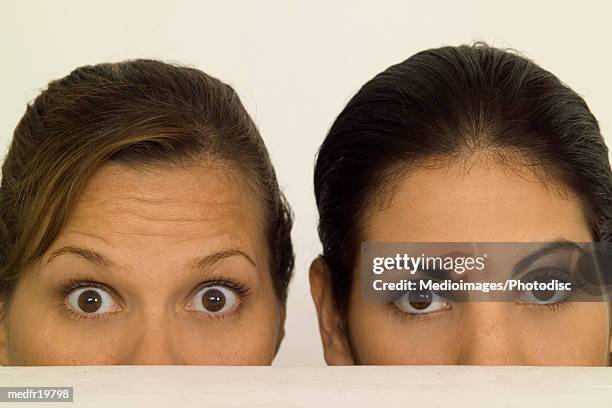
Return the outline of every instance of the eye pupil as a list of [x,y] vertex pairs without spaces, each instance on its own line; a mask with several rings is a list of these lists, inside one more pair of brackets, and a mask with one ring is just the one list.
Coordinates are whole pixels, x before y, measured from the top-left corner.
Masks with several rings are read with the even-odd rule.
[[431,305],[433,298],[431,291],[411,291],[409,295],[409,302],[411,306],[418,310],[422,310],[425,309]]
[[78,300],[78,304],[81,310],[82,310],[86,313],[93,313],[100,309],[102,303],[102,299],[100,295],[97,291],[93,290],[86,290],[80,294]]
[[212,288],[208,290],[203,293],[202,298],[202,303],[205,309],[212,312],[216,312],[224,308],[226,302],[226,298],[224,294],[221,290]]
[[556,291],[548,290],[536,290],[535,292],[534,290],[534,295],[537,299],[541,301],[545,301],[549,300],[554,296],[555,292]]
[[[532,292],[535,298],[539,300],[540,301],[547,301],[554,297],[554,296],[556,292],[555,290],[533,290]],[[545,283],[552,281],[552,278],[548,278],[550,279],[545,280],[547,279],[541,280]]]

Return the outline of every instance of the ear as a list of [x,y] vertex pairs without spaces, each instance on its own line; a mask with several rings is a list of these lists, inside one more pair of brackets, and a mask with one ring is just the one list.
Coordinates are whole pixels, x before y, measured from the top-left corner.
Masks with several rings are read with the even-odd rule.
[[277,336],[276,345],[274,353],[274,358],[279,351],[283,338],[284,340],[285,332],[286,309],[286,303],[280,307],[279,312],[279,330]]
[[608,356],[608,366],[612,366],[612,336],[610,336],[610,344],[608,348],[609,353]]
[[4,314],[5,310],[4,309],[4,302],[0,299],[0,366],[4,366],[9,365],[8,352],[7,324],[6,322],[7,318]]
[[338,312],[332,290],[331,286],[329,270],[325,261],[320,255],[311,264],[309,277],[310,277],[311,294],[316,307],[325,359],[328,365],[353,365],[354,361],[347,336],[344,329],[344,322]]

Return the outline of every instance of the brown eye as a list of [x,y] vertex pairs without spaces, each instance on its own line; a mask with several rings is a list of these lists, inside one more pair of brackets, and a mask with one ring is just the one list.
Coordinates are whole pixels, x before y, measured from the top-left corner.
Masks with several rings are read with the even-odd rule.
[[108,292],[101,288],[95,287],[83,287],[73,290],[66,298],[66,302],[72,310],[80,314],[91,315],[96,315],[110,312],[117,311],[118,306],[114,301],[112,297]]
[[221,314],[225,312],[229,312],[235,309],[239,302],[238,296],[234,290],[218,285],[203,288],[197,292],[190,303],[190,307],[195,310],[203,312],[208,314],[215,315]]
[[419,310],[423,310],[430,306],[432,302],[432,292],[427,290],[423,291],[411,291],[409,295],[409,302],[411,306],[415,309]]
[[435,292],[428,290],[415,290],[408,292],[395,302],[396,306],[402,311],[409,314],[426,314],[450,309],[450,306],[447,300]]
[[[562,290],[553,288],[547,288],[546,285],[554,284],[555,281],[566,283],[568,282],[567,277],[558,278],[550,276],[545,276],[546,271],[544,270],[537,270],[529,274],[528,273],[529,278],[525,278],[525,282],[534,285],[533,289],[529,289],[523,290],[519,297],[519,302],[540,305],[547,305],[559,303],[566,301],[571,297],[571,290]],[[544,276],[538,277],[537,272]]]
[[209,311],[213,312],[217,312],[223,309],[223,308],[226,303],[226,299],[224,293],[220,290],[215,288],[211,288],[203,292],[202,297],[202,303],[204,308]]
[[93,313],[97,311],[102,305],[102,297],[97,291],[93,290],[86,290],[79,295],[78,302],[80,309],[87,313]]

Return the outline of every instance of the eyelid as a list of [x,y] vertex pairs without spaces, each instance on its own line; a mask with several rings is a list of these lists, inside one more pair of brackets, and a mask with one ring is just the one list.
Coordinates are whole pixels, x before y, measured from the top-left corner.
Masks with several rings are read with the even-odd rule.
[[575,289],[582,287],[586,282],[582,280],[578,280],[576,274],[571,272],[566,269],[558,267],[547,267],[540,267],[527,271],[518,278],[523,281],[527,277],[534,276],[534,280],[540,277],[553,277],[559,279],[567,278],[566,280],[572,283],[572,287]]
[[70,293],[76,289],[86,287],[95,287],[106,291],[116,299],[123,303],[121,295],[111,286],[107,284],[98,281],[94,278],[89,277],[81,279],[72,279],[65,284],[61,286],[61,291],[65,297]]
[[575,242],[562,239],[552,241],[533,251],[515,264],[512,270],[511,277],[515,277],[530,267],[535,262],[539,259],[547,255],[568,250],[579,251],[584,254],[586,250]]
[[[210,286],[205,286],[196,291],[188,304],[190,305],[189,311],[204,314],[211,318],[222,318],[234,314],[241,306],[243,299],[239,293],[232,289],[225,286],[219,285],[214,285]],[[197,296],[198,294],[206,292],[209,288],[220,288],[228,292],[231,293],[231,296],[224,295],[226,298],[226,302],[228,299],[235,298],[232,300],[236,303],[227,310],[221,311],[200,310],[197,305],[192,305],[192,301],[195,300],[198,302],[202,300],[202,298]]]
[[530,307],[537,308],[546,307],[553,309],[560,307],[562,305],[570,305],[575,299],[576,295],[575,291],[584,285],[586,282],[579,282],[572,273],[562,268],[556,267],[540,267],[524,273],[520,279],[524,280],[526,276],[534,275],[532,279],[533,281],[543,277],[555,278],[559,280],[563,280],[572,283],[572,289],[569,293],[565,294],[564,298],[555,302],[527,302],[522,300],[524,296],[522,291],[517,297],[517,303],[526,307]]
[[110,313],[92,314],[88,318],[103,318],[110,314],[118,312],[124,309],[125,302],[119,292],[109,285],[101,282],[91,276],[87,276],[82,278],[73,278],[59,287],[57,291],[57,303],[63,310],[70,313],[73,317],[86,318],[84,313],[74,310],[66,302],[68,297],[74,290],[82,288],[91,287],[97,288],[106,291],[117,305],[119,309],[118,311]]
[[433,299],[429,303],[428,307],[435,303],[443,305],[440,309],[428,312],[413,312],[407,311],[401,308],[399,303],[403,300],[409,304],[412,303],[409,299],[411,292],[409,291],[405,291],[392,302],[387,302],[392,304],[399,312],[411,315],[428,315],[434,314],[448,310],[450,310],[451,306],[451,301],[445,296],[435,291],[426,291],[431,293]]
[[425,279],[432,280],[445,280],[447,279],[456,280],[456,274],[450,269],[446,269],[433,268],[429,269],[418,269],[410,275],[417,280],[421,280]]
[[[63,285],[59,293],[59,307],[73,318],[84,319],[102,319],[119,312],[123,310],[122,301],[116,290],[108,285],[90,279],[84,280],[74,279]],[[112,299],[118,310],[108,312],[94,313],[87,313],[76,310],[68,303],[68,299],[71,294],[77,290],[84,288],[94,288],[99,289],[107,293]]]
[[218,286],[222,286],[232,290],[236,292],[239,297],[241,302],[245,298],[250,294],[250,289],[245,285],[235,280],[226,278],[211,278],[213,279],[208,279],[197,284],[193,290],[188,294],[184,304],[189,304],[189,303],[196,293],[205,288],[209,287]]
[[[73,278],[59,287],[56,293],[58,294],[58,302],[63,309],[73,314],[85,314],[74,310],[66,304],[66,299],[74,290],[82,288],[91,287],[98,288],[107,292],[119,306],[120,310],[124,308],[125,301],[118,291],[108,284],[102,282],[91,276],[86,276],[81,278]],[[242,308],[245,301],[251,293],[250,288],[237,280],[219,277],[206,280],[198,283],[193,290],[189,292],[185,301],[186,305],[190,303],[192,298],[199,291],[207,287],[222,286],[235,292],[239,299],[239,304],[236,310]],[[90,318],[99,318],[109,313],[102,313],[100,314],[92,314]]]
[[396,302],[384,302],[383,306],[385,310],[386,310],[396,316],[398,316],[402,319],[407,319],[411,321],[418,321],[418,320],[434,318],[439,315],[445,312],[451,311],[453,308],[451,302],[446,302],[446,307],[442,309],[428,313],[411,313],[401,310],[398,306]]

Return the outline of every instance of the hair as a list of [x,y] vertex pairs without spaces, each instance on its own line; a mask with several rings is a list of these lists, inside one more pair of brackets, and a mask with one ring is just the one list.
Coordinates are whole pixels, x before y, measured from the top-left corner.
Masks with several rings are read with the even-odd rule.
[[116,63],[105,63],[77,68],[64,78],[54,81],[29,105],[15,129],[12,142],[2,167],[2,179],[0,187],[0,298],[6,305],[12,296],[21,271],[48,249],[66,222],[87,180],[103,164],[113,162],[134,165],[156,165],[190,163],[202,160],[222,161],[240,172],[257,194],[263,209],[266,239],[270,250],[270,271],[275,293],[284,306],[294,263],[294,256],[290,234],[293,221],[292,213],[280,189],[266,148],[258,130],[232,87],[196,69],[169,64],[153,60],[138,59]]
[[477,43],[473,45],[451,46],[426,50],[390,67],[366,83],[351,99],[333,123],[318,153],[314,177],[315,196],[320,218],[318,230],[337,308],[346,312],[355,264],[367,217],[373,205],[390,198],[398,180],[408,169],[431,163],[440,166],[469,158],[481,152],[497,157],[511,167],[520,165],[539,170],[548,185],[551,180],[577,196],[595,241],[611,240],[612,178],[607,149],[597,122],[582,98],[549,72],[514,52]]

